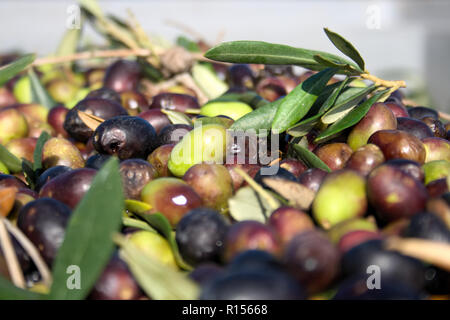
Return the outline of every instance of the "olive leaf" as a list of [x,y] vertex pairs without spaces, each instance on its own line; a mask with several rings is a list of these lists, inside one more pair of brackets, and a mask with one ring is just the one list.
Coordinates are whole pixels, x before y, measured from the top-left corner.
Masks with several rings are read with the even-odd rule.
[[267,202],[261,197],[251,188],[251,187],[248,186],[239,188],[235,195],[228,200],[229,207],[229,211],[232,218],[237,221],[249,220],[253,220],[265,223],[267,219],[273,211]]
[[263,130],[266,130],[267,135],[271,129],[272,123],[278,108],[284,100],[284,98],[282,98],[267,104],[256,109],[240,118],[231,125],[230,129],[233,130],[243,130],[241,131],[253,130],[257,133],[259,133]]
[[4,66],[0,67],[0,86],[2,86],[9,80],[15,76],[26,68],[34,61],[36,57],[35,54],[27,54],[8,64]]
[[2,276],[0,276],[0,300],[42,300],[48,298],[44,295],[30,291],[18,288]]
[[360,105],[356,107],[351,111],[342,119],[334,123],[325,130],[318,135],[315,140],[316,143],[322,142],[326,139],[358,123],[367,113],[372,105],[377,102],[379,98],[385,94],[385,92],[390,90],[385,90],[374,95]]
[[[71,29],[67,29],[63,36],[63,37],[60,42],[56,51],[56,56],[65,56],[70,55],[76,52],[81,32],[81,28],[75,28]],[[65,65],[69,67],[72,65],[72,62],[66,62]],[[82,21],[81,23],[81,27],[83,25]]]
[[297,144],[291,144],[292,147],[298,159],[302,161],[308,168],[318,168],[324,170],[331,173],[331,169],[319,158],[313,153],[307,149]]
[[225,93],[229,88],[227,84],[223,80],[219,79],[215,72],[205,65],[198,63],[193,66],[191,70],[193,79],[197,85],[206,95],[209,99],[213,99],[218,97]]
[[152,232],[157,233],[157,231],[144,221],[128,217],[122,217],[122,222],[123,226],[128,227],[136,228]]
[[[50,293],[50,299],[84,299],[89,293],[113,253],[114,245],[112,238],[113,234],[118,231],[121,225],[124,202],[121,175],[120,177],[118,159],[113,157],[100,169],[94,178],[89,190],[72,213],[66,229],[64,241],[59,250],[53,264],[53,282]],[[81,289],[73,290],[69,289],[67,285],[68,276],[67,268],[72,265],[78,266],[80,273]]]
[[320,55],[314,55],[314,59],[319,63],[325,66],[333,68],[337,68],[339,70],[345,71],[347,74],[352,75],[356,75],[361,74],[361,72],[355,69],[348,64],[343,64],[337,63]]
[[45,131],[43,131],[40,135],[36,143],[36,146],[33,155],[33,170],[36,171],[42,169],[42,153],[44,145],[51,137],[49,133]]
[[32,163],[26,159],[22,158],[21,167],[22,165],[22,171],[28,184],[31,189],[34,189],[37,178],[36,172],[34,171],[33,167],[33,163]]
[[290,181],[282,179],[268,177],[263,179],[263,182],[269,187],[284,198],[289,201],[289,205],[290,205],[303,210],[309,210],[310,207],[315,197],[315,192],[312,190],[297,182]]
[[370,93],[376,89],[375,85],[363,88],[359,87],[349,87],[339,95],[333,107],[326,112],[321,118],[321,121],[326,124],[334,123],[335,122],[342,118],[354,108],[360,102]]
[[115,242],[120,246],[120,255],[127,264],[140,286],[150,298],[157,300],[190,300],[197,299],[201,290],[196,283],[189,278],[187,274],[169,268],[153,258],[145,254],[130,241],[127,241],[125,237],[118,234],[114,237]]
[[357,65],[350,61],[338,56],[326,52],[297,48],[285,45],[269,43],[260,41],[235,41],[231,42],[225,42],[212,48],[205,53],[205,57],[212,60],[235,63],[261,64],[284,65],[295,65],[314,70],[322,70],[328,67],[318,62],[314,59],[314,55],[319,55],[336,63],[353,66],[357,70],[361,71]]
[[46,107],[50,109],[54,107],[56,103],[51,97],[46,90],[35,73],[31,68],[28,72],[28,76],[30,80],[30,82],[32,97],[33,102],[37,103]]
[[191,52],[201,52],[201,51],[197,43],[191,40],[184,36],[179,36],[178,38],[177,36],[176,43],[177,45],[182,47]]
[[363,70],[365,69],[365,65],[364,61],[359,53],[351,43],[340,35],[332,31],[327,28],[323,28],[326,34],[330,40],[335,46],[338,49],[347,56],[357,63],[360,69]]
[[4,146],[0,144],[0,161],[5,164],[9,171],[15,173],[20,172],[22,169],[22,165],[21,160],[11,153]]
[[82,122],[93,131],[95,131],[98,126],[103,122],[105,121],[104,119],[100,118],[80,110],[77,110],[78,115]]
[[320,122],[320,118],[323,114],[318,114],[314,116],[304,120],[298,123],[287,130],[288,134],[294,137],[301,137],[306,135]]
[[300,84],[286,96],[278,108],[272,124],[272,129],[274,132],[281,133],[296,123],[306,115],[316,100],[331,78],[337,71],[337,69],[332,68],[328,68],[310,77],[302,83]]
[[172,124],[184,124],[193,126],[192,121],[186,114],[185,114],[181,112],[171,110],[161,109],[161,112],[167,115],[168,118]]
[[[315,127],[320,121],[320,119],[324,113],[330,109],[335,103],[339,95],[348,83],[350,78],[346,78],[346,79],[336,84],[339,85],[331,85],[326,87],[327,91],[327,95],[323,97],[319,96],[318,99],[322,98],[321,100],[323,101],[318,112],[314,115],[296,124],[287,130],[287,133],[295,137],[301,137],[309,133],[311,129]],[[330,90],[331,87],[334,90]],[[314,104],[312,108],[314,108]]]
[[249,105],[254,109],[256,109],[270,103],[270,102],[265,99],[253,91],[246,91],[248,92],[240,93],[226,93],[215,99],[208,101],[208,103],[214,102],[227,101],[238,101],[243,102]]
[[150,213],[140,211],[142,212],[133,212],[141,218],[145,220],[151,227],[155,229],[162,234],[164,238],[168,241],[174,255],[177,265],[181,268],[185,270],[190,270],[194,269],[187,263],[183,260],[179,251],[178,246],[176,242],[175,236],[170,223],[165,216],[159,213]]
[[143,76],[153,82],[158,82],[164,79],[164,77],[160,70],[158,69],[148,62],[148,59],[142,57],[138,57],[137,61],[141,68],[141,72]]

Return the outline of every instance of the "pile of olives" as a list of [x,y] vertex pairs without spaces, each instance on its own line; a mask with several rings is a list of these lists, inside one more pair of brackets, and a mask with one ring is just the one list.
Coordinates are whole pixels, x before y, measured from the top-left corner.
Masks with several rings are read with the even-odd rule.
[[[144,77],[141,64],[132,59],[118,59],[108,65],[75,72],[69,78],[58,66],[39,74],[39,78],[57,105],[50,110],[34,102],[28,92],[30,85],[27,76],[16,76],[0,88],[0,144],[18,158],[32,161],[38,138],[43,131],[51,135],[42,148],[42,169],[34,185],[30,185],[23,172],[10,172],[5,164],[0,162],[0,189],[14,188],[14,205],[4,215],[21,230],[34,245],[50,268],[63,241],[66,227],[73,211],[89,189],[95,175],[110,157],[119,158],[124,197],[151,205],[148,214],[161,213],[170,222],[181,257],[192,269],[188,275],[200,288],[199,299],[428,299],[438,296],[450,297],[450,271],[431,263],[388,248],[385,243],[392,237],[415,238],[450,244],[450,123],[445,123],[432,108],[405,105],[403,92],[395,91],[385,101],[373,104],[366,115],[354,126],[323,143],[314,143],[314,128],[307,136],[307,148],[328,166],[330,173],[300,160],[288,151],[291,138],[286,132],[278,136],[280,156],[275,178],[307,188],[315,195],[309,208],[298,208],[284,200],[279,208],[268,213],[265,221],[237,220],[230,215],[229,201],[242,188],[249,186],[240,169],[267,192],[276,195],[276,191],[265,184],[263,168],[268,165],[252,158],[249,145],[230,144],[228,127],[257,107],[241,101],[216,101],[201,105],[193,89],[180,84],[150,95],[142,85]],[[297,76],[291,67],[211,63],[216,75],[227,83],[230,93],[252,92],[270,102],[285,96],[315,72],[307,71]],[[146,295],[127,265],[116,252],[111,258],[89,295],[89,299],[153,299]],[[172,247],[162,235],[134,227],[123,226],[121,232],[145,254],[174,270],[179,270]],[[22,246],[14,240],[13,245],[30,289],[42,281],[36,267]],[[371,265],[380,268],[381,286],[374,289],[367,286]],[[79,112],[103,119],[95,129],[85,123]],[[187,114],[188,123],[174,123],[167,110]],[[0,272],[9,279],[5,258],[1,255]],[[228,152],[235,153],[231,161],[223,161]]]

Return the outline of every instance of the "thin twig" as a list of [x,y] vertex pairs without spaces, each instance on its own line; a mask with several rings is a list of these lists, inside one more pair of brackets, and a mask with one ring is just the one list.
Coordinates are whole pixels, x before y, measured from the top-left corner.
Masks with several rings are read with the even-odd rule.
[[[101,58],[117,58],[134,57],[132,56],[141,57],[147,57],[151,55],[152,51],[148,49],[144,48],[139,48],[135,49],[125,49],[103,50],[85,51],[72,54],[71,55],[54,57],[55,56],[39,58],[34,61],[33,66],[37,66],[51,64],[60,64],[73,61],[94,59]],[[210,60],[204,57],[202,53],[191,53],[194,60],[218,63],[229,65],[228,63],[224,63]],[[155,54],[162,55],[166,50],[161,50],[155,49]]]
[[16,227],[6,219],[4,219],[5,225],[8,230],[15,238],[17,240],[33,261],[42,277],[44,284],[48,287],[50,287],[52,280],[51,272],[42,257],[39,252],[30,240],[23,234],[21,230]]
[[10,238],[4,222],[6,219],[1,217],[0,222],[0,238],[1,246],[6,262],[10,276],[14,285],[20,288],[25,288],[25,280],[17,257]]
[[393,87],[404,88],[406,87],[406,82],[402,80],[398,81],[390,81],[381,79],[375,76],[368,73],[359,74],[361,75],[359,76],[363,79],[369,80],[375,83],[375,85],[380,85],[389,88]]

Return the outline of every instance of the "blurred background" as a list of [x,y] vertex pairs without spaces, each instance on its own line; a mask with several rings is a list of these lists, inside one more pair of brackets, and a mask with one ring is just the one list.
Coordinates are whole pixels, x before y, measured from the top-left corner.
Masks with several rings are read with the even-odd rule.
[[[103,11],[125,18],[127,9],[131,9],[147,32],[173,42],[181,34],[194,38],[202,38],[210,44],[233,40],[260,40],[337,53],[321,29],[327,27],[343,35],[355,45],[363,57],[370,72],[386,79],[405,79],[408,85],[407,94],[421,104],[434,107],[442,111],[450,112],[450,0],[400,0],[394,1],[360,0],[355,1],[307,0],[222,0],[100,0]],[[77,1],[61,0],[0,0],[0,52],[16,51],[35,52],[40,56],[52,53],[56,48],[65,30],[69,7]],[[83,30],[85,41],[91,42],[102,41],[93,30]]]

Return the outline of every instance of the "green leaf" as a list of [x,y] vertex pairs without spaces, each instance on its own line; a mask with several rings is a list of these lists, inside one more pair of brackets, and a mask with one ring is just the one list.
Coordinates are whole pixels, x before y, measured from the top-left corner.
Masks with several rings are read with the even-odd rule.
[[161,109],[161,112],[167,115],[167,116],[172,124],[184,124],[193,126],[192,121],[186,114],[185,114],[181,112],[171,110]]
[[31,189],[34,189],[35,187],[35,183],[37,179],[37,177],[35,172],[33,169],[33,163],[23,158],[22,159],[22,170],[26,180]]
[[314,116],[313,116],[298,123],[287,130],[288,134],[294,137],[301,137],[308,134],[312,128],[313,128],[320,122],[320,118],[322,114],[318,114]]
[[353,67],[348,64],[343,64],[337,63],[329,59],[325,58],[320,55],[314,55],[314,59],[319,63],[325,66],[333,68],[336,68],[340,70],[345,71],[345,73],[352,75],[357,75],[362,73],[358,70],[354,69]]
[[270,103],[270,102],[263,98],[255,92],[253,91],[247,91],[249,92],[239,93],[226,93],[215,99],[208,101],[208,103],[214,102],[227,101],[238,101],[243,102],[249,105],[254,109],[256,109]]
[[19,288],[14,285],[9,281],[2,276],[0,276],[0,300],[39,300],[46,299],[46,296],[41,294]]
[[147,61],[148,60],[142,57],[138,57],[137,61],[141,68],[143,76],[153,82],[157,82],[162,81],[164,77],[160,70],[156,68]]
[[351,78],[345,78],[340,84],[340,85],[335,88],[325,101],[319,110],[319,113],[324,113],[330,109],[336,102],[340,94],[348,83],[350,79]]
[[192,270],[193,268],[183,260],[179,252],[178,246],[176,242],[174,233],[170,224],[170,223],[165,216],[159,213],[151,213],[153,214],[145,213],[136,213],[142,218],[149,223],[151,227],[152,227],[161,233],[166,239],[171,247],[176,262],[179,267],[185,270]]
[[22,164],[21,160],[7,150],[4,146],[0,144],[0,161],[3,162],[10,172],[16,173],[21,171],[22,169]]
[[338,56],[326,52],[297,48],[285,45],[256,41],[235,41],[231,42],[225,42],[212,48],[205,53],[205,57],[212,60],[235,63],[260,64],[287,65],[294,65],[301,66],[308,69],[315,70],[321,70],[327,67],[317,62],[314,58],[315,55],[320,55],[323,57],[340,64],[348,64],[354,67],[356,70],[361,71],[357,65],[350,61]]
[[246,186],[248,187],[243,187],[238,190],[235,195],[228,200],[229,207],[229,211],[232,218],[237,221],[249,220],[253,220],[265,223],[267,219],[270,215],[273,210],[267,202],[254,191],[252,187]]
[[48,141],[51,137],[49,133],[45,131],[43,131],[39,137],[37,141],[35,149],[33,155],[33,170],[36,171],[42,169],[42,152],[44,144]]
[[292,147],[296,154],[299,160],[300,160],[309,168],[318,168],[324,170],[331,173],[331,169],[319,158],[313,153],[307,149],[299,145],[293,143]]
[[257,134],[262,130],[267,130],[266,133],[268,134],[271,128],[272,123],[278,108],[284,100],[284,98],[282,98],[267,104],[254,110],[240,118],[231,125],[230,129],[233,130],[243,130],[241,131],[254,130]]
[[12,62],[4,66],[0,67],[0,87],[2,86],[9,80],[15,76],[27,67],[34,61],[36,57],[35,54],[27,54]]
[[370,108],[385,92],[390,90],[385,90],[378,93],[373,96],[369,99],[358,106],[348,113],[345,117],[328,127],[328,128],[318,135],[314,142],[319,143],[330,137],[356,124],[366,115]]
[[[53,265],[53,282],[50,293],[51,299],[83,299],[87,296],[109,260],[114,249],[114,244],[112,238],[113,234],[118,231],[121,225],[124,204],[122,184],[119,168],[118,160],[114,157],[102,167],[95,176],[90,188],[73,212],[67,227],[63,244],[59,250]],[[66,283],[68,279],[67,268],[73,264],[79,267],[81,272],[80,289],[72,290],[68,289]]]
[[377,87],[373,85],[365,88],[355,87],[349,87],[339,95],[333,107],[324,114],[321,119],[323,123],[328,124],[333,123],[341,119],[355,107],[362,100]]
[[365,65],[364,61],[359,53],[351,43],[340,35],[326,28],[324,28],[324,30],[326,34],[331,41],[335,46],[338,49],[347,56],[357,63],[360,69],[364,71]]
[[336,73],[337,69],[329,68],[331,69],[326,69],[310,77],[299,85],[286,96],[276,112],[272,125],[272,131],[281,133],[296,123],[306,115],[314,103],[333,75]]
[[[80,38],[81,28],[74,28],[72,29],[67,29],[67,30],[64,35],[60,42],[56,52],[56,56],[65,56],[73,54],[76,52],[78,44]],[[71,66],[73,62],[66,62],[65,65],[67,66]],[[83,25],[83,23],[80,24]]]
[[55,102],[48,93],[47,91],[41,83],[34,71],[31,68],[28,72],[28,75],[30,79],[30,82],[32,94],[32,98],[33,102],[40,104],[50,109],[56,104]]
[[117,244],[121,247],[120,256],[124,259],[140,286],[146,293],[150,297],[155,300],[191,300],[198,299],[200,289],[196,283],[189,278],[187,274],[169,268],[157,260],[144,253],[131,242],[121,235],[116,235],[115,240]]
[[195,82],[201,89],[206,95],[210,99],[214,99],[220,96],[225,93],[228,89],[228,85],[223,81],[219,79],[215,72],[205,65],[197,63],[193,66],[191,70],[193,78]]
[[191,52],[201,52],[201,51],[197,43],[191,40],[184,36],[180,36],[176,39],[176,43],[177,45],[182,47]]
[[144,221],[128,217],[124,217],[123,216],[122,221],[123,226],[136,228],[152,232],[157,233],[157,231]]

